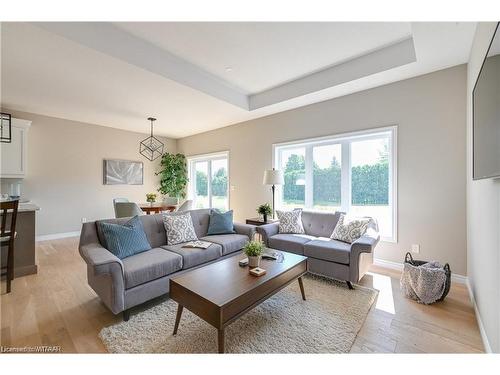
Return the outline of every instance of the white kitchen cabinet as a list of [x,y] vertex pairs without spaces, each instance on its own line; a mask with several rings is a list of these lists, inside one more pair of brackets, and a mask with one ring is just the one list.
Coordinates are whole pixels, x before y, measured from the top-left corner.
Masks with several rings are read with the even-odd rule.
[[27,168],[27,135],[29,128],[31,125],[31,121],[12,118],[12,139],[11,143],[0,143],[1,165],[0,176],[3,178],[23,178],[26,176]]

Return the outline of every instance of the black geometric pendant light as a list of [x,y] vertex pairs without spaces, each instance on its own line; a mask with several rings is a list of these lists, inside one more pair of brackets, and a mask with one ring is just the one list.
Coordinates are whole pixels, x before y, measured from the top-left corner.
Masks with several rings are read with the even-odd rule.
[[149,117],[147,120],[151,122],[151,135],[147,138],[140,142],[140,153],[145,157],[151,161],[155,160],[163,154],[164,144],[159,140],[153,136],[153,122],[156,121],[156,118]]

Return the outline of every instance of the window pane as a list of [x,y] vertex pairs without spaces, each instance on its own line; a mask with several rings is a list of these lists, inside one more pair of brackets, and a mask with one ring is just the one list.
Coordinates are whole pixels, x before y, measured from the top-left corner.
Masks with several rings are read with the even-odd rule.
[[341,203],[341,144],[335,144],[337,145],[317,146],[313,148],[313,209],[318,210],[325,210],[336,211],[340,209]]
[[208,193],[208,162],[205,161],[201,162],[194,162],[194,195],[194,204],[196,208],[209,208]]
[[211,179],[212,201],[212,208],[216,208],[222,211],[227,211],[228,207],[228,194],[227,196],[228,186],[227,159],[222,159],[218,160],[212,160],[211,171],[212,174]]
[[358,216],[371,216],[376,218],[379,224],[381,237],[392,237],[392,210],[389,204],[389,138],[380,139],[352,142],[351,147],[351,214]]
[[289,149],[281,151],[281,168],[284,173],[284,180],[285,184],[282,187],[282,198],[281,207],[284,209],[303,208],[305,204],[305,148],[299,148],[295,149]]

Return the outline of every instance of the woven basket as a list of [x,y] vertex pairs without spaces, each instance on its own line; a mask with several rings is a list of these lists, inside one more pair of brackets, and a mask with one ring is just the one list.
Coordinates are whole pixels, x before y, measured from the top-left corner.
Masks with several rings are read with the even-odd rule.
[[[449,292],[451,284],[451,271],[450,267],[448,263],[446,263],[443,268],[446,276],[445,287],[443,294],[436,302],[443,301]],[[419,260],[414,260],[410,252],[407,252],[405,258],[405,262],[417,267],[422,265],[429,262],[425,261]]]

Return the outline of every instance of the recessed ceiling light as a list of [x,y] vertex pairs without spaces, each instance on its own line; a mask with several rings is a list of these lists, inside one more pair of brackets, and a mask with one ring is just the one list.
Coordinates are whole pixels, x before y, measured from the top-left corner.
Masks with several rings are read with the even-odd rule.
[[225,71],[229,73],[233,71],[233,68],[231,67],[227,67],[226,66]]

